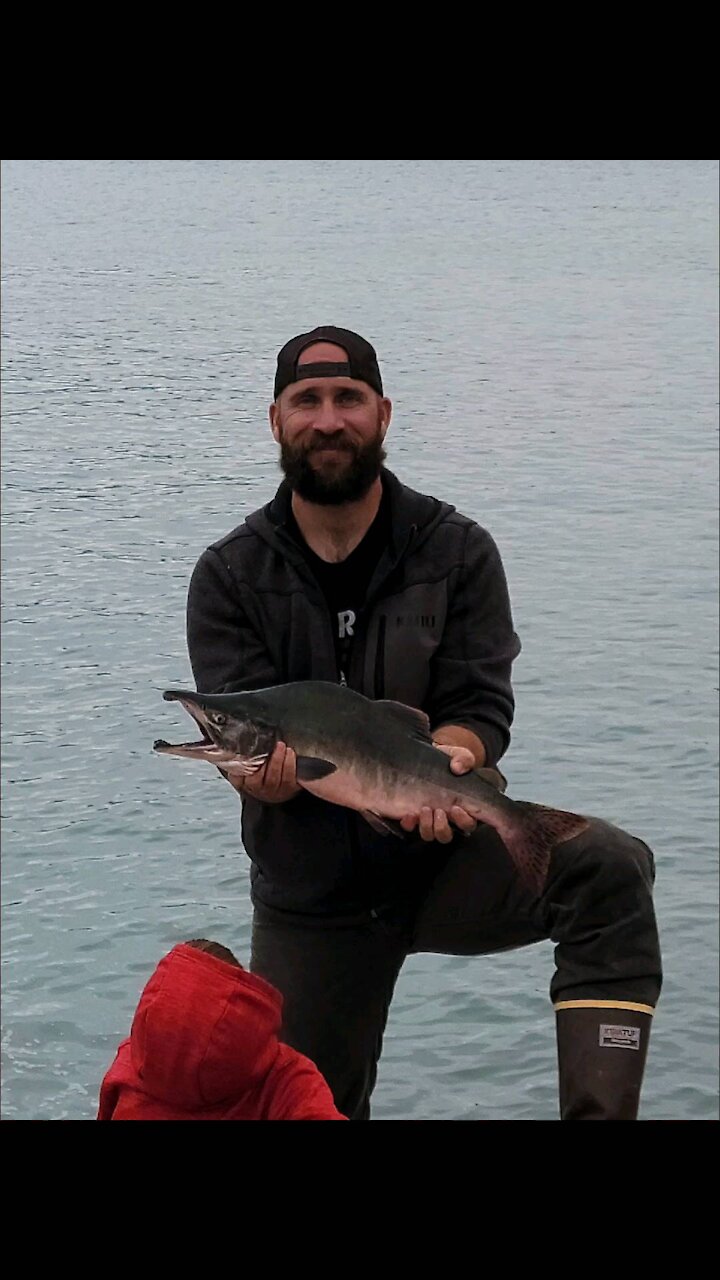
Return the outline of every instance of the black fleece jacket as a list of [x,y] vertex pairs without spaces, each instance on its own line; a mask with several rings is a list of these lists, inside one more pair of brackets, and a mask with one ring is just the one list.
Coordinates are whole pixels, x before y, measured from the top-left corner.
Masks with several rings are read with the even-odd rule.
[[[378,563],[356,624],[346,683],[370,698],[389,698],[425,710],[434,728],[453,723],[471,729],[485,744],[488,764],[497,763],[509,744],[514,705],[510,674],[521,645],[514,631],[506,580],[498,549],[489,533],[446,503],[404,487],[390,471],[383,470],[383,483],[390,500],[391,538]],[[190,582],[187,613],[188,649],[198,692],[226,692],[260,688],[304,679],[339,679],[331,619],[326,600],[300,548],[285,529],[292,495],[285,481],[272,501],[206,550],[199,558]],[[415,900],[445,860],[449,846],[426,845],[415,837],[405,842],[375,833],[358,814],[303,793],[283,805],[268,805],[246,797],[243,802],[242,839],[251,861],[252,900],[272,908],[308,915],[340,914],[396,908]]]

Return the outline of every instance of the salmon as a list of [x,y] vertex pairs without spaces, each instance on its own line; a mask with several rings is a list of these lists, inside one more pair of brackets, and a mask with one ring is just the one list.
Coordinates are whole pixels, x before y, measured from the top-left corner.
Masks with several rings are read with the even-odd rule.
[[538,897],[543,892],[553,847],[580,834],[590,824],[585,816],[507,797],[498,787],[498,772],[479,768],[460,776],[452,772],[448,755],[433,744],[429,720],[424,712],[390,700],[371,700],[344,686],[324,681],[299,681],[248,692],[211,694],[171,689],[162,694],[167,701],[179,701],[200,727],[203,736],[199,741],[172,744],[160,739],[153,744],[155,752],[209,762],[232,774],[251,775],[263,767],[279,740],[297,753],[297,784],[320,799],[357,811],[379,832],[407,838],[399,820],[426,807],[448,811],[456,804],[497,832],[525,886]]

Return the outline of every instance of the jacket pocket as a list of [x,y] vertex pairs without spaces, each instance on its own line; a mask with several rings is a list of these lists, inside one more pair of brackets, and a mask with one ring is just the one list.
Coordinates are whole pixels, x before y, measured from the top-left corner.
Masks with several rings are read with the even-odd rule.
[[444,580],[438,583],[422,583],[408,588],[398,595],[381,600],[368,620],[361,690],[367,697],[392,699],[420,708],[426,697],[431,675],[431,664],[442,639],[447,613],[447,585]]

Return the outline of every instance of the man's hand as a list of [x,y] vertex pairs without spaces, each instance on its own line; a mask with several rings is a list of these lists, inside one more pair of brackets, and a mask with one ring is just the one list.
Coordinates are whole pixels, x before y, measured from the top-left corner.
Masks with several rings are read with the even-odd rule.
[[240,794],[250,796],[265,803],[275,804],[283,803],[297,795],[302,789],[296,781],[296,756],[294,751],[282,742],[277,742],[273,751],[265,765],[252,774],[242,774],[237,771],[219,770]]
[[[466,834],[470,834],[477,827],[477,822],[466,810],[459,806],[454,806],[448,811],[426,807],[421,809],[419,814],[405,816],[401,820],[401,825],[405,831],[412,832],[417,827],[419,836],[425,841],[435,840],[443,844],[450,843],[454,834],[451,824]],[[450,756],[450,768],[453,773],[460,775],[470,772],[476,766],[476,757],[470,749],[463,746],[435,743],[436,748]]]

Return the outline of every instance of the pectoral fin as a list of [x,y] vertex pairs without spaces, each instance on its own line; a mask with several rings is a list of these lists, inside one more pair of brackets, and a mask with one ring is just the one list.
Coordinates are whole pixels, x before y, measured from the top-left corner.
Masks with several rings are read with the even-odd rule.
[[501,772],[495,768],[480,767],[474,770],[477,775],[501,792],[505,793],[507,786],[507,780]]
[[404,840],[408,835],[399,822],[393,819],[381,817],[373,811],[367,810],[360,810],[362,816],[375,831],[383,835],[393,835]]
[[299,782],[314,781],[323,778],[336,771],[337,765],[320,758],[302,756],[298,756],[296,763],[296,777]]

